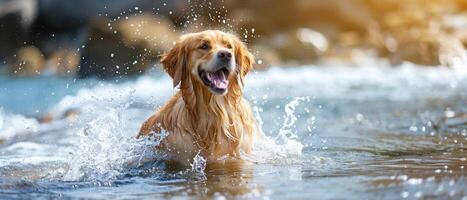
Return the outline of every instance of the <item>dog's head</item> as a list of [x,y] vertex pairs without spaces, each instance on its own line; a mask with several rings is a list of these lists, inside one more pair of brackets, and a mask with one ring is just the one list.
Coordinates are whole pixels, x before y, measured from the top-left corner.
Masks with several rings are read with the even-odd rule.
[[252,68],[254,62],[254,58],[240,39],[234,35],[214,30],[208,30],[201,32],[184,35],[167,54],[163,55],[161,62],[164,68],[173,79],[174,87],[180,84],[180,89],[192,88],[194,84],[204,89],[215,95],[225,95],[233,90],[242,90],[244,77]]

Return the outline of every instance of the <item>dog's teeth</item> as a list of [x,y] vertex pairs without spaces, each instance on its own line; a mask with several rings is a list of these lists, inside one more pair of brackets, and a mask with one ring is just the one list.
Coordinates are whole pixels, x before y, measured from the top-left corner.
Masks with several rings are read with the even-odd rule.
[[220,74],[221,78],[220,76],[221,80],[225,80],[226,78],[225,79],[225,74],[222,72],[220,72]]
[[229,81],[226,78],[227,75],[221,70],[214,72],[206,72],[205,75],[206,79],[210,82],[211,87],[214,87],[220,89],[226,89]]

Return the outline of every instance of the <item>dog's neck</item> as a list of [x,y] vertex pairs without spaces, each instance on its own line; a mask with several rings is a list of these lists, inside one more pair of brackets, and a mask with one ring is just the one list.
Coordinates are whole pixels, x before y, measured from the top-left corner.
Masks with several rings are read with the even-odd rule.
[[[192,80],[193,84],[186,84],[191,87],[185,87],[181,86],[181,94],[185,103],[185,108],[188,112],[191,118],[196,120],[192,121],[192,127],[199,137],[205,138],[201,141],[210,141],[217,145],[220,136],[234,145],[240,140],[242,131],[237,130],[236,124],[242,125],[241,118],[238,107],[242,97],[242,89],[234,80],[229,87],[226,95],[215,95],[207,88],[203,85]],[[210,144],[204,144],[205,148],[210,148]]]

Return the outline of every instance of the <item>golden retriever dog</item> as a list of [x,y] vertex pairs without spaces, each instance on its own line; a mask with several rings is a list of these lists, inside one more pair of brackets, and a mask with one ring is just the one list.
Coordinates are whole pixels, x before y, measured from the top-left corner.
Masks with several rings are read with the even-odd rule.
[[249,154],[258,131],[256,122],[249,104],[243,97],[244,78],[252,68],[255,59],[240,39],[234,35],[215,30],[209,30],[201,32],[184,35],[167,54],[163,55],[161,61],[163,67],[173,80],[174,87],[179,86],[180,90],[161,108],[153,115],[143,123],[137,138],[165,131],[169,133],[157,148],[164,150],[169,155],[171,160],[184,164],[189,164],[198,153],[209,162],[217,162],[229,160],[239,160],[241,153]]

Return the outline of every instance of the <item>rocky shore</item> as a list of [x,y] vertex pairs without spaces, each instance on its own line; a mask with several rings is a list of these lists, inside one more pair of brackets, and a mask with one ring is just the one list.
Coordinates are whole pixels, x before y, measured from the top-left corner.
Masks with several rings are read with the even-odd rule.
[[256,1],[242,0],[209,1],[205,0],[174,0],[170,1],[154,0],[138,0],[134,1],[114,0],[90,0],[72,1],[50,0],[1,0],[0,7],[0,60],[8,73],[15,76],[31,76],[43,74],[52,74],[83,77],[96,76],[101,78],[139,74],[154,66],[158,60],[158,56],[169,49],[180,34],[211,28],[235,32],[245,40],[258,59],[257,69],[279,64],[286,66],[289,63],[319,63],[330,59],[357,63],[362,51],[388,60],[395,65],[406,61],[429,66],[451,66],[462,65],[466,60],[465,48],[467,44],[467,2],[460,0],[410,0],[404,1],[382,0],[295,0],[291,1],[271,0],[260,0]]

